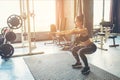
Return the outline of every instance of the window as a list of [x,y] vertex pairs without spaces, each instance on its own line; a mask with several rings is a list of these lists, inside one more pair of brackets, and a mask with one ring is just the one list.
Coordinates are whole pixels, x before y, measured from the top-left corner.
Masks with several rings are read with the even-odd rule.
[[[33,0],[34,2],[34,7],[35,21],[35,25],[33,28],[33,23],[32,18],[33,19],[31,16],[30,20],[32,23],[30,23],[31,27],[31,32],[32,32],[34,28],[35,30],[35,32],[46,31],[50,31],[50,24],[55,24],[56,18],[55,18],[56,16],[55,11],[56,11],[55,7],[56,9],[55,4],[56,6],[55,0]],[[0,11],[1,9],[0,18],[0,28],[2,28],[8,26],[7,23],[7,19],[10,15],[15,14],[20,15],[20,1],[18,0],[9,0],[11,1],[7,0],[0,0]],[[32,0],[28,0],[30,1],[30,12],[32,12],[32,6],[33,8],[31,1],[32,3]],[[19,30],[15,30],[15,32],[20,32],[21,34],[21,29],[17,29]],[[26,8],[26,5],[25,6]]]
[[16,1],[18,0],[9,0],[11,1],[5,0],[0,0],[0,31],[3,27],[7,27],[8,26],[7,23],[7,19],[10,15],[15,14],[21,15],[20,14],[19,1],[20,0]]
[[35,16],[35,25],[36,23],[35,27],[35,31],[39,32],[37,31],[41,32],[39,31],[50,31],[50,24],[55,24],[56,22],[55,23],[56,19],[55,16],[56,18],[56,13],[55,15],[56,11],[55,13],[56,10],[55,3],[56,5],[55,0],[36,0],[33,2],[35,2],[34,6]]
[[[94,23],[92,24],[96,25],[100,25],[98,24],[102,21],[103,15],[103,0],[98,0],[94,0],[94,16],[93,20],[94,18]],[[109,19],[110,15],[109,17],[110,11],[110,1],[112,0],[104,0],[105,1],[104,14],[104,21],[109,21]]]

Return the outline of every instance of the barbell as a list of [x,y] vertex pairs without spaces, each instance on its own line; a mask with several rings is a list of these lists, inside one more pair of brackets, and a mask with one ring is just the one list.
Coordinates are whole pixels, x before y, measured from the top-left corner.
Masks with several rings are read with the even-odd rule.
[[[13,14],[14,15],[10,15],[7,20],[8,27],[6,27],[2,28],[1,33],[3,36],[4,37],[0,39],[1,40],[0,45],[0,55],[2,58],[3,59],[7,60],[9,58],[13,55],[14,51],[14,49],[12,45],[8,43],[7,44],[8,41],[11,42],[15,40],[16,39],[16,35],[13,31],[13,29],[17,29],[21,27],[22,25],[22,18],[20,16]],[[4,44],[5,41],[7,42],[5,43]]]

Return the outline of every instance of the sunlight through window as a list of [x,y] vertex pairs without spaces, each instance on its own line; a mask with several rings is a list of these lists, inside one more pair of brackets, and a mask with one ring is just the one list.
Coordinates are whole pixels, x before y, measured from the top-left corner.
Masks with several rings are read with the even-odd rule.
[[4,27],[5,27],[9,26],[7,24],[7,19],[10,15],[15,14],[20,15],[19,2],[20,1],[14,0],[9,1],[7,0],[0,0],[0,11],[1,9],[0,16],[0,29]]
[[[55,19],[56,15],[55,9],[56,11],[55,6],[56,5],[55,0],[34,0],[34,8],[33,11],[34,9],[35,19],[35,26],[33,26],[33,22],[32,17],[30,18],[31,24],[30,22],[31,27],[31,31],[32,33],[34,28],[35,30],[35,32],[46,31],[50,31],[50,24],[55,24],[56,18]],[[7,24],[7,19],[10,15],[15,14],[20,15],[20,1],[18,0],[9,0],[11,1],[5,0],[0,0],[0,11],[1,9],[0,18],[0,29],[4,27],[5,27],[9,26]],[[21,32],[21,29],[17,29],[19,30],[15,30],[15,32]],[[30,4],[30,8],[33,7],[31,4],[32,4],[31,2]],[[32,12],[31,8],[30,11],[31,12]],[[30,0],[30,2],[33,1],[31,0]]]
[[[94,23],[92,24],[96,25],[100,25],[98,24],[102,21],[103,15],[103,0],[94,0]],[[110,1],[112,0],[105,0],[104,14],[104,19],[105,21],[109,21],[110,13]]]
[[34,5],[35,11],[35,21],[36,23],[35,28],[37,29],[34,29],[38,32],[39,31],[50,31],[50,24],[55,24],[56,19],[54,18],[56,17],[55,14],[56,16],[55,11],[55,0],[36,0],[35,3],[35,7]]

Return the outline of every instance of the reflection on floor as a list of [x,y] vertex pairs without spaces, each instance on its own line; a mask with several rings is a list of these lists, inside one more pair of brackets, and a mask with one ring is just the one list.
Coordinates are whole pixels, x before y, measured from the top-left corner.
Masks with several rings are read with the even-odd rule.
[[[109,40],[105,43],[104,48],[108,49],[108,51],[100,50],[102,49],[97,49],[97,50],[94,54],[88,55],[87,55],[89,62],[90,63],[99,67],[102,69],[107,71],[119,77],[120,79],[120,63],[119,65],[120,61],[120,46],[116,47],[117,48],[113,47],[109,47],[108,43],[109,44],[112,44],[112,40],[111,39],[107,39]],[[7,61],[3,61],[5,60],[0,59],[0,80],[34,80],[34,79],[31,73],[28,68],[23,59],[23,57],[15,57],[10,59]],[[61,51],[61,49],[62,47],[54,45],[55,44],[48,44],[44,45],[45,42],[36,42],[36,48],[35,48],[31,51],[36,52],[44,52],[44,54],[54,54],[52,53],[56,54],[60,52],[60,51],[66,53],[70,52],[68,51]],[[15,55],[24,54],[22,53],[27,54],[29,52],[28,47],[23,47],[25,48],[15,48],[15,52],[14,55]],[[116,43],[120,44],[120,38],[119,36],[116,40]],[[22,44],[15,44],[13,45],[14,47],[19,45],[19,46]],[[99,46],[98,43],[97,44],[96,42],[97,46]]]

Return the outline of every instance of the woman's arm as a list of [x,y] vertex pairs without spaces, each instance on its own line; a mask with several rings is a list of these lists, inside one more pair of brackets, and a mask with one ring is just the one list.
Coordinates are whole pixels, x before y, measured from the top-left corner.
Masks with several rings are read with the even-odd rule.
[[54,32],[58,35],[68,35],[73,34],[73,28],[72,30],[67,30],[58,32]]
[[67,35],[76,34],[80,34],[86,32],[88,30],[85,28],[82,29],[76,28],[75,29],[62,31],[60,32],[56,32],[57,35]]

